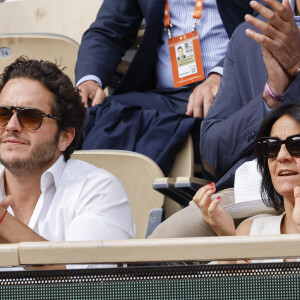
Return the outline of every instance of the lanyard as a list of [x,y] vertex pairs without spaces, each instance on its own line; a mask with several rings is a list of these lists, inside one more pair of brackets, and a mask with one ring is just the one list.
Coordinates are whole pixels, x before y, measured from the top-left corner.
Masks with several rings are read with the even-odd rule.
[[[169,39],[171,39],[171,33],[170,29],[172,26],[170,14],[169,5],[169,0],[166,0],[165,4],[164,15],[164,27],[168,34]],[[203,7],[203,0],[196,0],[195,2],[195,6],[193,14],[193,19],[197,19],[197,21],[194,21],[193,26],[192,33],[195,29],[196,25],[196,23],[200,21],[202,9]]]

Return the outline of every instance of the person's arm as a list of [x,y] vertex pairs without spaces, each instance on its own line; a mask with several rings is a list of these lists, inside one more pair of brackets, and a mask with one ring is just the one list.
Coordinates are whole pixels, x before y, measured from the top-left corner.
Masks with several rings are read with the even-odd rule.
[[[220,206],[221,196],[214,199],[211,198],[214,193],[216,192],[215,185],[212,183],[203,187],[198,190],[193,199],[193,200],[200,209],[202,213],[203,217],[205,221],[215,232],[219,236],[236,236],[236,231],[233,218],[231,216],[225,209]],[[236,263],[236,261],[218,261],[218,264],[225,264]]]
[[[95,21],[84,34],[82,40],[79,51],[75,70],[76,82],[88,75],[93,75],[97,77],[102,81],[102,90],[107,86],[112,75],[125,52],[135,41],[139,27],[143,17],[137,0],[126,0],[122,1],[114,0],[104,1],[99,11]],[[81,86],[80,88],[88,93],[90,88],[86,89]],[[93,100],[92,95],[88,96]]]
[[[205,222],[200,209],[197,205],[195,201],[190,201],[188,206],[180,210],[168,218],[155,228],[154,232],[147,238],[169,238],[190,237],[194,237],[215,236],[216,234],[210,226]],[[220,205],[223,206],[228,205],[234,203],[234,193],[232,188],[223,190],[218,193],[216,193],[211,197],[214,198],[221,197]]]
[[[26,225],[18,220],[13,216],[7,212],[7,208],[12,202],[11,196],[7,196],[6,199],[2,200],[0,207],[0,221],[1,219],[0,228],[0,243],[4,244],[7,243],[33,242],[47,241],[47,240],[35,232],[30,228]],[[55,265],[53,266],[47,265],[43,266],[39,266],[25,267],[26,270],[39,269],[65,269],[65,265]]]
[[[209,73],[207,79],[202,83],[197,86],[192,93],[189,98],[186,114],[195,117],[199,117],[206,118],[208,111],[211,106],[218,91],[219,90],[220,82],[223,72],[223,67],[225,58],[223,57],[217,64]],[[228,1],[219,1],[218,4],[219,11],[223,11],[223,14],[230,18],[230,22],[226,21],[227,19],[224,20],[224,25],[229,36],[230,37],[238,24],[242,22],[245,14],[251,14],[256,13],[249,5],[250,0],[240,0],[238,1],[234,1],[234,4],[228,5]],[[231,5],[235,7],[232,9]]]
[[213,200],[212,197],[216,191],[214,183],[209,184],[211,185],[206,185],[199,189],[193,198],[193,200],[200,209],[202,213],[203,217],[205,221],[215,232],[219,236],[235,236],[236,232],[234,223],[233,219],[229,213],[222,207],[218,204],[221,202],[221,195]]
[[[298,71],[300,67],[300,37],[299,30],[295,22],[294,17],[287,0],[285,0],[281,3],[272,0],[270,1],[265,1],[270,4],[274,11],[255,2],[251,4],[266,20],[259,19],[248,15],[245,16],[246,21],[253,25],[262,32],[262,34],[249,29],[245,30],[247,35],[262,46],[262,50],[264,55],[264,59],[268,72],[268,79],[271,90],[275,95],[282,96],[287,92],[287,89],[298,74]],[[265,100],[269,108],[274,108],[278,104],[265,93],[264,94]]]
[[[253,220],[247,221],[241,224],[237,230],[235,228],[234,221],[230,214],[223,208],[219,204],[221,200],[221,196],[214,199],[211,198],[216,190],[214,184],[211,184],[200,188],[194,197],[193,200],[201,210],[203,216],[207,224],[215,231],[218,236],[236,236],[249,235]],[[238,260],[236,261],[218,261],[219,265],[220,264],[245,263],[250,261]]]
[[[279,27],[278,31],[272,28],[273,38],[266,39],[257,30],[267,24],[262,19],[249,16],[247,18],[251,25],[243,24],[238,28],[230,42],[226,56],[223,76],[219,92],[215,99],[206,119],[202,120],[200,147],[204,168],[219,180],[225,173],[241,160],[251,156],[253,148],[253,143],[265,111],[265,102],[271,109],[279,103],[268,97],[264,91],[264,85],[268,79],[272,89],[281,96],[282,95],[285,101],[299,103],[300,99],[299,92],[299,84],[300,76],[292,77],[288,68],[287,57],[296,57],[299,50],[299,32],[289,10],[276,1],[269,0],[269,3],[273,2],[289,15],[289,19],[284,23],[291,23]],[[276,51],[271,52],[265,41],[264,48],[264,57],[262,56],[259,43],[257,42],[260,38],[271,43]],[[257,3],[260,11],[274,14],[273,11]],[[283,34],[279,31],[287,26],[285,39],[281,40]],[[248,39],[243,32],[244,29],[253,40]],[[288,34],[289,30],[293,31],[293,35]]]
[[[263,19],[250,16],[246,18],[251,25],[242,24],[238,29],[230,43],[227,53],[224,69],[224,73],[219,92],[207,117],[202,123],[201,132],[201,142],[200,149],[204,163],[204,168],[217,178],[219,178],[241,159],[251,155],[255,137],[265,111],[265,103],[270,109],[278,105],[278,101],[271,99],[264,91],[263,85],[268,81],[272,90],[287,101],[298,102],[299,78],[292,76],[290,68],[291,64],[287,63],[287,57],[297,57],[300,35],[298,29],[296,31],[294,18],[290,16],[291,11],[276,1],[280,8],[288,14],[290,18],[285,21],[288,25],[286,30],[287,36],[282,40],[283,35],[280,31],[283,26],[278,30],[272,29],[272,39],[266,39],[277,50],[272,52],[265,43],[263,48],[264,56],[262,57],[258,41],[263,36],[257,31],[267,24]],[[275,12],[257,3],[256,5],[264,15]],[[242,28],[253,40],[247,40],[247,36],[241,32]],[[295,35],[287,34],[290,29]],[[268,3],[274,2],[273,0],[269,0]],[[279,14],[275,14],[277,20]]]
[[254,141],[260,124],[264,115],[264,102],[262,97],[264,85],[267,79],[267,73],[265,69],[261,52],[259,46],[245,35],[246,22],[238,27],[230,40],[226,54],[224,65],[223,75],[219,91],[209,111],[207,116],[202,122],[200,136],[200,151],[204,168],[217,179],[221,178],[224,174],[242,158],[246,157],[251,155]]
[[[130,239],[134,238],[135,232],[135,227],[129,202],[125,190],[119,181],[110,174],[105,174],[91,171],[90,173],[84,180],[83,188],[80,192],[80,196],[76,201],[76,209],[72,221],[68,223],[65,229],[65,241],[71,241],[100,240],[115,240]],[[79,268],[94,268],[107,267],[107,265],[99,264],[95,265],[81,264]],[[68,269],[78,268],[78,265],[67,265]],[[65,193],[72,195],[72,189],[67,189]]]
[[273,57],[277,60],[286,72],[293,78],[297,76],[299,72],[300,62],[300,37],[299,30],[294,19],[294,16],[289,4],[289,0],[283,0],[282,4],[276,0],[263,0],[274,9],[272,10],[255,1],[251,2],[251,6],[266,19],[266,21],[247,15],[246,18],[247,22],[253,25],[263,33],[259,33],[249,29],[246,31],[247,35],[271,53]]
[[80,197],[77,201],[76,210],[74,217],[68,225],[66,229],[65,239],[68,241],[95,240],[107,240],[130,239],[134,237],[135,232],[135,228],[130,205],[125,191],[122,185],[115,177],[110,174],[105,172],[105,174],[96,171],[90,173],[88,177],[85,180],[83,189],[80,193]]
[[[298,73],[299,68],[300,46],[300,37],[299,30],[294,20],[293,14],[290,9],[288,0],[284,0],[281,5],[278,1],[269,0],[268,3],[275,9],[276,13],[262,6],[258,3],[254,3],[255,9],[264,15],[269,20],[268,23],[250,16],[245,17],[247,21],[255,26],[263,32],[263,35],[252,30],[246,30],[247,35],[262,46],[272,59],[270,63],[272,65],[280,64],[281,68],[288,74],[290,82],[289,86],[284,92],[284,100],[288,102],[299,103],[300,101],[300,77]],[[276,86],[273,84],[272,88],[274,92],[280,94],[284,89],[281,83]],[[273,72],[275,77],[277,72]]]
[[[292,218],[296,228],[297,232],[300,233],[300,186],[298,186],[294,188],[294,193],[295,203],[293,211]],[[298,157],[296,160],[298,172],[300,172],[300,160]]]
[[0,206],[0,218],[4,217],[3,218],[2,221],[0,225],[0,243],[13,243],[41,241],[47,241],[44,238],[36,233],[26,225],[18,220],[13,216],[7,212],[6,213],[6,209],[2,206]]

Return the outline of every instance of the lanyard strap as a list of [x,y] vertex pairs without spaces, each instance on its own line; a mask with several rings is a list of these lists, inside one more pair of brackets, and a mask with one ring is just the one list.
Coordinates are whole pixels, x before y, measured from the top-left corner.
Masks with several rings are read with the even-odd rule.
[[201,14],[203,6],[203,0],[196,0],[195,5],[194,13],[193,14],[193,18],[196,19],[200,20],[201,16]]
[[[165,4],[164,15],[164,27],[166,31],[167,29],[169,39],[171,39],[171,34],[170,29],[172,26],[170,14],[169,4],[169,0],[166,0]],[[194,21],[192,31],[194,31],[196,26],[196,23],[200,21],[202,9],[203,7],[203,0],[196,0],[195,2],[195,6],[193,14],[193,18],[198,20],[199,21]]]
[[169,1],[167,0],[165,2],[164,17],[164,26],[165,28],[169,28],[172,27],[170,14],[169,5]]

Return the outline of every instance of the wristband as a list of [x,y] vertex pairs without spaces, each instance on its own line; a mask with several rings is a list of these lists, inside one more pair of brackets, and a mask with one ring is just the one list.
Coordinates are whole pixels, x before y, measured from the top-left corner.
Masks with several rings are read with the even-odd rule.
[[267,81],[264,87],[265,92],[274,100],[278,102],[282,102],[284,101],[283,97],[277,95],[272,91],[268,82],[269,81]]
[[7,213],[7,211],[6,209],[3,215],[0,220],[0,224],[1,224],[4,218]]

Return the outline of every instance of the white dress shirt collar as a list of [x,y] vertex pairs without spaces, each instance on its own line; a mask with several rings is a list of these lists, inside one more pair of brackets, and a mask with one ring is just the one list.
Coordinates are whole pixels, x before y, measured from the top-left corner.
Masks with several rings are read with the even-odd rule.
[[56,189],[58,188],[59,182],[66,166],[66,163],[62,154],[53,165],[47,170],[42,174],[41,179],[41,189],[43,193],[47,187],[52,184],[54,184]]

